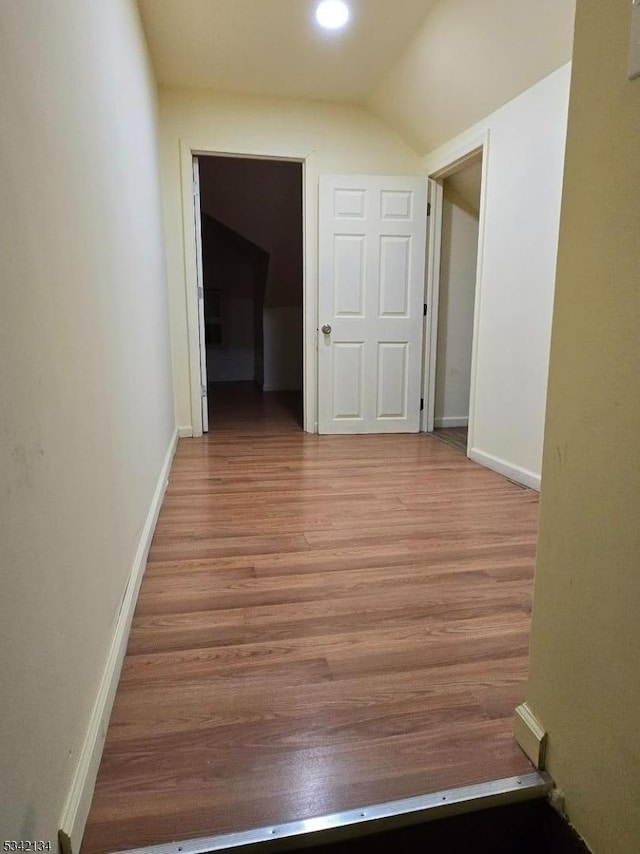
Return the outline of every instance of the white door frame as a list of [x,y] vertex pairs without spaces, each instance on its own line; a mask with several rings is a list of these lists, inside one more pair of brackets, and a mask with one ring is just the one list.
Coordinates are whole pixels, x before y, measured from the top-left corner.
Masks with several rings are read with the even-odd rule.
[[476,388],[478,369],[478,334],[481,312],[485,228],[486,218],[487,184],[490,134],[488,130],[472,134],[450,146],[439,149],[432,158],[427,160],[426,175],[429,180],[431,209],[428,224],[428,271],[425,298],[427,309],[427,318],[424,353],[423,392],[425,405],[421,430],[433,433],[435,410],[437,341],[443,204],[443,180],[481,153],[482,157],[482,171],[479,216],[478,249],[473,326],[467,454],[474,446]]
[[208,406],[208,389],[206,339],[204,305],[203,257],[202,252],[200,194],[199,167],[199,160],[195,155],[192,159],[193,185],[193,194],[192,201],[195,233],[196,251],[196,270],[199,342],[200,358],[200,408],[203,434],[209,431]]
[[424,301],[427,307],[427,312],[424,320],[423,339],[423,387],[422,392],[423,408],[421,414],[421,432],[433,432],[434,426],[436,365],[437,345],[437,324],[439,301],[439,287],[442,231],[442,203],[443,183],[428,177],[427,259],[425,293]]
[[193,156],[213,156],[300,162],[303,168],[303,382],[304,430],[311,433],[317,432],[317,320],[318,308],[317,271],[317,196],[318,178],[315,151],[300,152],[287,149],[260,149],[252,147],[214,148],[204,140],[180,140],[180,159],[185,277],[185,292],[189,356],[191,413],[193,437],[199,437],[203,434],[200,373],[201,356],[198,319],[197,248],[193,210],[194,201]]

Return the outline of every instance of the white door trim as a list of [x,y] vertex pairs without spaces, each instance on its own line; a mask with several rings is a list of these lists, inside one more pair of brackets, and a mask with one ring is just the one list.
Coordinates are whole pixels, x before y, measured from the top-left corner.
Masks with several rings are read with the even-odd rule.
[[489,164],[490,130],[486,130],[469,135],[451,145],[440,148],[432,157],[427,159],[425,171],[428,178],[437,188],[431,200],[431,213],[428,232],[429,265],[434,264],[427,287],[427,318],[428,334],[425,339],[424,370],[424,383],[425,414],[423,430],[431,433],[434,428],[438,307],[440,276],[440,256],[443,208],[442,182],[469,160],[482,153],[482,172],[479,217],[478,247],[473,328],[468,434],[468,449],[474,448],[474,433],[476,410],[476,390],[478,371],[478,335],[481,312],[487,195],[487,179]]
[[258,149],[253,147],[227,149],[213,148],[207,140],[180,140],[180,162],[185,273],[185,293],[189,356],[191,413],[194,438],[202,435],[202,421],[200,377],[200,350],[197,295],[197,268],[195,230],[193,214],[193,156],[203,155],[281,160],[300,162],[303,167],[303,319],[304,430],[311,433],[317,432],[317,313],[318,299],[317,276],[317,198],[318,176],[315,151],[301,152],[283,148]]
[[201,221],[200,183],[199,176],[199,160],[195,155],[192,159],[193,185],[192,202],[194,222],[194,235],[196,250],[197,313],[198,317],[200,364],[200,404],[202,432],[206,433],[209,429],[208,416],[208,390],[207,367],[206,340],[204,308],[204,290]]
[[427,222],[427,266],[425,300],[427,311],[424,330],[423,379],[423,390],[422,395],[424,403],[421,421],[421,432],[434,432],[435,393],[439,291],[442,230],[442,202],[443,190],[442,183],[428,178],[428,194],[430,211]]

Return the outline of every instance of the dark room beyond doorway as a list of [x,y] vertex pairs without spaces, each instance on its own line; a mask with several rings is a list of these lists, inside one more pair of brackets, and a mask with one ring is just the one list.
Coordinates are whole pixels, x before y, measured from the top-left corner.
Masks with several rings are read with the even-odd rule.
[[199,168],[206,358],[210,429],[214,431],[227,424],[263,413],[288,411],[290,424],[302,428],[303,351],[303,275],[302,164],[296,162],[212,156],[200,156]]

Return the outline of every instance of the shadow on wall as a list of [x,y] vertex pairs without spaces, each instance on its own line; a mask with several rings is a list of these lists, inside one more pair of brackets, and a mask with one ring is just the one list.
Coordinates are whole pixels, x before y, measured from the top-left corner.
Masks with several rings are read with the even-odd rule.
[[207,376],[209,382],[262,381],[263,362],[262,355],[263,336],[262,318],[269,254],[208,215],[202,214],[203,269]]

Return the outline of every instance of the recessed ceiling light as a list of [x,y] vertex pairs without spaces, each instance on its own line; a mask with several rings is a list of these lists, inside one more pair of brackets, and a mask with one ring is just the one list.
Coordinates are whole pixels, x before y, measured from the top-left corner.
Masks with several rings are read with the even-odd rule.
[[318,6],[316,10],[316,19],[321,26],[328,29],[338,29],[344,27],[347,23],[350,17],[350,12],[348,7],[343,0],[324,0]]

